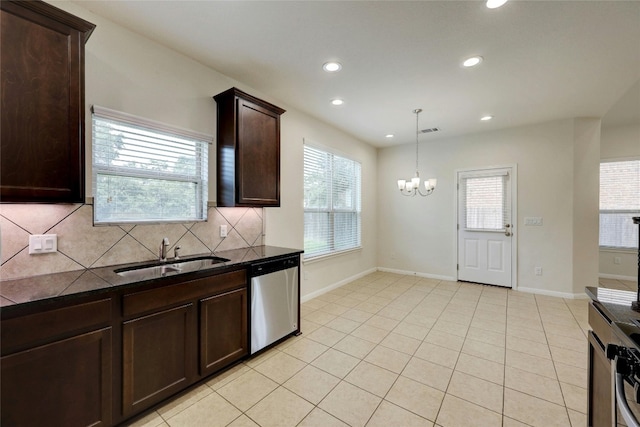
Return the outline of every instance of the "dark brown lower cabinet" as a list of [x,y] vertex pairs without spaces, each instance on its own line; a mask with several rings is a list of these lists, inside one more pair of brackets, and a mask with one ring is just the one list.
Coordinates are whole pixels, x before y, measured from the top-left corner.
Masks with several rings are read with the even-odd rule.
[[196,311],[194,304],[187,304],[178,307],[158,312],[123,323],[123,413],[126,417],[147,408],[182,389],[194,379],[196,366],[196,336],[194,326]]
[[5,427],[20,426],[20,427],[53,425],[66,426],[111,426],[112,329],[109,327],[4,356],[1,360],[1,425]]
[[588,383],[589,387],[588,406],[588,426],[597,427],[607,427],[611,426],[612,418],[612,386],[611,363],[606,356],[604,346],[596,338],[593,331],[589,331],[588,338],[589,347],[588,351],[589,359]]
[[138,288],[119,290],[97,297],[85,297],[54,302],[41,309],[31,306],[9,308],[1,310],[0,335],[1,350],[0,365],[1,402],[0,413],[2,427],[59,426],[109,426],[120,424],[248,355],[248,294],[246,269],[228,270],[215,275],[183,281],[178,278],[165,282],[144,284]]
[[247,290],[243,288],[201,300],[200,305],[200,375],[205,376],[215,372],[248,354],[247,302]]

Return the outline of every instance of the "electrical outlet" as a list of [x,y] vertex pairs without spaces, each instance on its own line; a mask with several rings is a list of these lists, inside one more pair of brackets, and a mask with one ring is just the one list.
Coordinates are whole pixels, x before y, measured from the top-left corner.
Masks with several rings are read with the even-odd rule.
[[220,225],[220,237],[227,237],[228,233],[227,229],[227,225]]
[[535,267],[534,271],[536,276],[542,276],[542,267]]

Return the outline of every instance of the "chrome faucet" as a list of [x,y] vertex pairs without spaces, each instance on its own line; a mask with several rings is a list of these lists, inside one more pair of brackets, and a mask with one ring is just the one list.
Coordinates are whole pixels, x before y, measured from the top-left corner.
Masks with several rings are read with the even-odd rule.
[[169,241],[168,237],[164,237],[161,243],[159,251],[159,260],[162,261],[166,261],[167,259],[167,250],[169,246]]

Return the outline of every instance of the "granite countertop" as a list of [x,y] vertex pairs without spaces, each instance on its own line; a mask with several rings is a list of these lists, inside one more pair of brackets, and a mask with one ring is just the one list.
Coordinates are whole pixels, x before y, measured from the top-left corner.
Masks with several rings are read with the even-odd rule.
[[[146,275],[141,279],[140,277],[122,276],[115,273],[114,269],[138,265],[143,263],[133,263],[44,275],[12,280],[0,281],[0,305],[3,309],[19,305],[42,302],[49,300],[109,291],[122,287],[132,287],[154,280],[161,280],[162,276],[155,274]],[[225,258],[230,261],[197,268],[184,274],[189,274],[237,266],[246,266],[258,261],[290,255],[303,253],[301,250],[269,246],[252,247],[183,257],[183,261],[199,256],[215,256]],[[166,274],[166,278],[183,274],[180,272]]]
[[631,302],[636,300],[636,293],[634,292],[605,288],[599,287],[586,287],[585,292],[591,299],[598,302],[606,310],[612,321],[618,322],[631,323],[631,319],[636,319],[640,320],[640,312],[633,311],[631,308]]

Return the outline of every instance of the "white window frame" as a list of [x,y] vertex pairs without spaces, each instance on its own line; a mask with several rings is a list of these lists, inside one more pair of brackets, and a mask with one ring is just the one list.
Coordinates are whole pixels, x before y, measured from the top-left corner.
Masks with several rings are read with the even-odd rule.
[[[636,252],[638,249],[638,238],[633,238],[632,243],[633,247],[619,246],[601,245],[599,241],[599,250],[619,252]],[[640,216],[640,205],[637,209],[599,209],[600,218],[603,214],[629,214],[633,217]],[[631,157],[627,158],[603,159],[600,162],[601,165],[605,163],[634,162],[640,162],[640,157]],[[603,226],[602,221],[599,221],[599,227]],[[631,225],[637,229],[638,225],[633,224]],[[599,228],[599,234],[602,234],[601,228]]]
[[[145,224],[184,223],[207,221],[208,204],[208,157],[209,147],[212,143],[212,136],[176,127],[159,122],[118,111],[94,105],[91,109],[92,117],[92,174],[94,225]],[[188,175],[154,170],[136,169],[115,164],[107,165],[96,163],[96,145],[100,141],[96,133],[96,120],[102,119],[143,132],[148,131],[170,138],[177,138],[191,142],[195,144],[195,173]],[[99,205],[106,202],[97,198],[99,181],[97,176],[113,176],[175,182],[189,182],[195,184],[196,204],[194,214],[180,217],[174,216],[151,217],[143,219],[131,217],[117,218],[98,218]]]
[[[333,219],[333,215],[337,213],[351,213],[355,214],[357,220],[356,235],[353,242],[353,246],[346,248],[336,249],[336,242],[331,230],[329,237],[330,242],[330,246],[329,250],[313,253],[315,252],[308,253],[306,246],[303,258],[305,263],[311,262],[338,255],[362,249],[361,243],[362,217],[362,164],[358,161],[348,156],[318,144],[310,143],[305,140],[304,145],[304,151],[308,148],[319,151],[331,157],[332,159],[336,157],[353,162],[358,168],[358,176],[354,177],[357,190],[357,194],[354,195],[354,209],[338,209],[334,208],[332,189],[333,187],[333,176],[324,184],[328,185],[329,195],[326,208],[308,208],[306,205],[306,195],[305,200],[304,212],[305,216],[304,220],[306,223],[306,213],[328,213]],[[303,169],[306,169],[306,155],[303,151]]]

